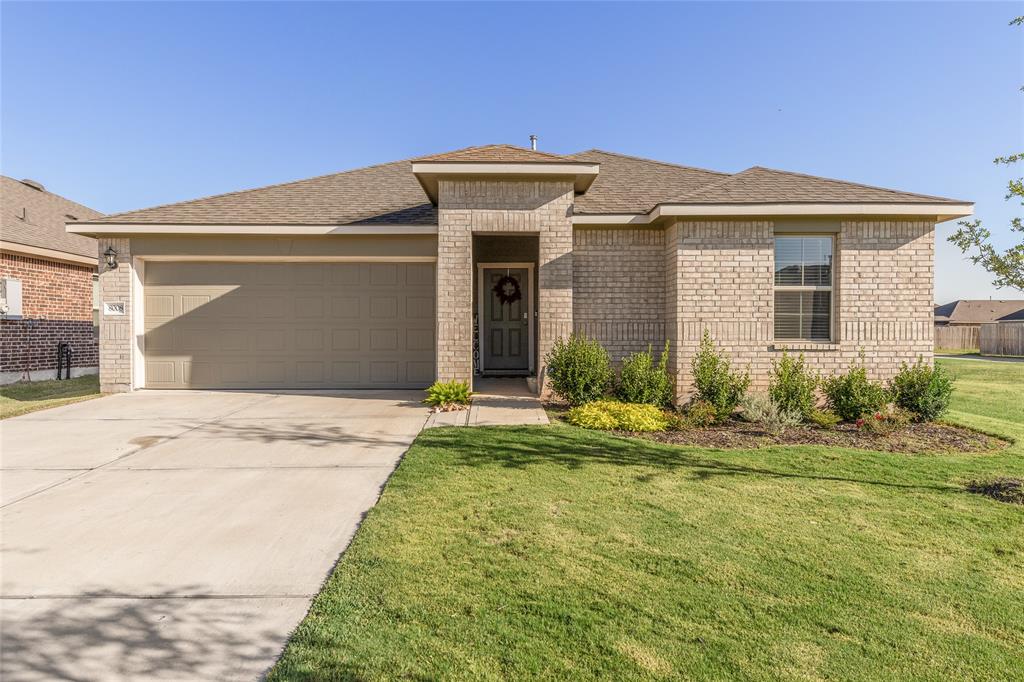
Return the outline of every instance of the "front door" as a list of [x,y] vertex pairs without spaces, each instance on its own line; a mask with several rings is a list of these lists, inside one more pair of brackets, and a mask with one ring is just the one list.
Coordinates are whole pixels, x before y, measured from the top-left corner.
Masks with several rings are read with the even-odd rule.
[[501,372],[524,373],[529,370],[530,334],[529,313],[531,291],[527,268],[483,268],[483,321],[481,332],[484,372]]

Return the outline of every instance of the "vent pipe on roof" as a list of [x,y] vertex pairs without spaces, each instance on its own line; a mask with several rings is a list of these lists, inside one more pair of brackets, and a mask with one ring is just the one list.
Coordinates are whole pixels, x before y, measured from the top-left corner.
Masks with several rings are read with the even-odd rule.
[[534,134],[529,135],[530,141],[531,150],[536,151],[537,149],[537,143],[538,137]]
[[21,180],[22,183],[37,190],[41,191],[45,191],[45,187],[40,182],[30,179],[26,178]]

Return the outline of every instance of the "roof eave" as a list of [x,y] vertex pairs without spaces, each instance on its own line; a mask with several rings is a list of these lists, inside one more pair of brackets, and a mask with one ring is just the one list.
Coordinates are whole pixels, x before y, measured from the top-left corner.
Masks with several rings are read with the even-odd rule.
[[574,215],[573,224],[651,224],[666,218],[693,216],[788,216],[935,216],[936,223],[973,215],[973,203],[922,203],[912,202],[896,203],[832,202],[778,203],[689,204],[683,203],[660,203],[645,214],[594,214]]
[[534,162],[421,162],[413,161],[412,172],[428,197],[435,206],[438,202],[438,180],[443,177],[512,178],[518,177],[535,179],[539,177],[550,179],[561,177],[572,177],[575,193],[582,194],[588,190],[598,175],[600,167],[599,163],[568,161]]
[[195,224],[173,223],[100,223],[76,222],[67,224],[65,230],[70,233],[94,236],[118,234],[139,235],[172,234],[257,236],[264,235],[310,236],[325,235],[339,236],[346,235],[431,235],[437,233],[439,227],[435,224],[305,224]]

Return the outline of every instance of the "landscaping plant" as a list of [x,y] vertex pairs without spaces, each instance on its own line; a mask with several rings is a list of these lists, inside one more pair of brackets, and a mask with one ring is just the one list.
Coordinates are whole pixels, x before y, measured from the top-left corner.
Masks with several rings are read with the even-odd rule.
[[667,340],[657,364],[655,362],[650,345],[647,351],[631,354],[623,362],[615,394],[624,402],[631,403],[643,403],[658,406],[665,406],[671,404],[673,396],[672,378],[668,371],[669,343]]
[[903,363],[899,372],[889,381],[889,388],[894,404],[913,413],[919,421],[933,421],[943,414],[948,408],[952,395],[953,379],[939,366],[931,367],[920,357],[914,366]]
[[872,433],[887,435],[903,429],[909,425],[911,418],[909,413],[898,408],[888,411],[879,411],[869,414],[865,414],[856,420],[855,424],[860,429]]
[[769,389],[769,395],[779,410],[797,414],[800,419],[807,418],[815,408],[815,391],[820,379],[806,366],[804,354],[794,357],[783,351],[781,358],[772,362]]
[[604,430],[649,431],[663,431],[669,426],[669,419],[658,407],[648,404],[626,403],[609,400],[600,400],[572,408],[568,413],[567,419],[571,424],[586,428]]
[[823,390],[826,396],[829,408],[844,421],[855,421],[865,415],[869,416],[882,411],[889,402],[890,396],[884,386],[869,379],[862,359],[861,365],[853,362],[847,372],[829,377],[822,382]]
[[799,411],[782,407],[773,399],[771,395],[758,393],[745,396],[741,403],[741,417],[747,421],[764,426],[766,431],[775,434],[781,433],[786,427],[797,426],[802,422],[802,416]]
[[705,329],[698,353],[692,360],[691,364],[696,393],[696,399],[706,401],[715,407],[716,421],[723,421],[728,419],[748,389],[750,382],[749,372],[732,372],[730,363],[721,350],[717,348],[708,330]]
[[583,335],[573,334],[566,340],[560,339],[556,341],[545,359],[547,366],[547,378],[553,391],[571,406],[578,406],[603,398],[609,390],[614,376],[608,353],[597,340],[590,339]]
[[826,429],[833,429],[841,421],[840,417],[830,410],[825,410],[813,409],[806,417],[807,421],[812,423],[819,427]]
[[716,407],[709,402],[704,400],[696,400],[689,405],[686,411],[686,419],[688,423],[697,428],[702,428],[714,425],[718,420],[718,411]]
[[452,411],[462,409],[470,405],[472,394],[468,382],[455,380],[444,382],[436,381],[426,390],[427,396],[423,402],[441,411]]

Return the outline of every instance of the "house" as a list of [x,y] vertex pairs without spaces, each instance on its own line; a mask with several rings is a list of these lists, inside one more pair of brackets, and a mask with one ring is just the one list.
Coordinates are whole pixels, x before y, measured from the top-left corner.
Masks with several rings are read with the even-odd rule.
[[936,325],[943,326],[978,326],[985,323],[1024,318],[1024,300],[957,300],[952,302],[934,307],[934,320]]
[[98,315],[94,305],[97,274],[97,248],[95,238],[66,232],[64,224],[101,218],[101,213],[48,191],[38,182],[0,176],[0,203],[2,210],[0,241],[0,360],[0,384],[29,379],[54,379],[57,365],[58,344],[67,343],[71,348],[72,377],[98,372]]
[[408,388],[490,374],[536,376],[543,388],[544,358],[556,340],[576,331],[600,340],[615,358],[668,341],[681,395],[688,393],[691,358],[705,328],[760,385],[784,348],[803,353],[822,372],[844,368],[863,353],[873,374],[886,377],[904,360],[932,356],[933,326],[931,307],[935,224],[971,214],[972,203],[757,167],[732,174],[593,150],[563,156],[508,145],[489,145],[378,165],[346,172],[70,223],[68,231],[97,237],[99,253],[115,253],[116,267],[101,266],[101,386],[106,392],[141,388]]

